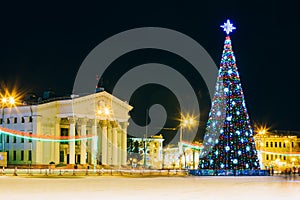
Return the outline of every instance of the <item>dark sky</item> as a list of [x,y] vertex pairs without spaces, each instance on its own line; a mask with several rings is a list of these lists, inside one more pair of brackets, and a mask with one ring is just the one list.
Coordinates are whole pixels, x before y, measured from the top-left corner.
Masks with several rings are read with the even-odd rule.
[[219,27],[228,17],[234,23],[237,29],[231,37],[248,109],[252,121],[259,123],[266,123],[276,129],[299,130],[298,115],[300,108],[298,104],[299,80],[299,49],[300,45],[299,12],[296,5],[292,5],[286,1],[279,3],[277,1],[240,3],[221,1],[216,1],[192,3],[185,1],[178,3],[174,1],[166,3],[156,3],[152,1],[142,1],[132,3],[127,2],[121,4],[117,2],[109,4],[105,3],[95,4],[84,3],[80,4],[70,3],[60,4],[26,4],[2,5],[0,13],[0,66],[1,70],[0,77],[1,84],[16,85],[20,90],[31,91],[41,95],[43,91],[51,88],[59,95],[71,95],[73,84],[77,71],[85,57],[92,49],[104,40],[113,35],[132,28],[152,26],[169,28],[183,33],[193,38],[205,48],[218,66],[220,61],[225,35]]

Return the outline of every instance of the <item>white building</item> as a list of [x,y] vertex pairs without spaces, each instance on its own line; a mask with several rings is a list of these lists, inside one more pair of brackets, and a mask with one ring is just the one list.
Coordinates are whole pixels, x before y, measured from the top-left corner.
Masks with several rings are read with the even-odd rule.
[[162,135],[154,135],[150,137],[152,138],[128,138],[128,164],[132,167],[140,167],[156,169],[162,169],[163,161],[163,143],[164,139],[163,139]]
[[[97,163],[113,166],[121,166],[126,165],[127,157],[127,129],[129,116],[128,113],[132,108],[129,104],[118,99],[107,92],[103,91],[98,93],[66,100],[61,100],[35,105],[19,106],[11,108],[2,108],[1,127],[9,129],[0,135],[0,151],[7,152],[7,158],[8,165],[47,165],[51,162],[69,165],[79,164],[83,166],[90,165],[96,166]],[[32,139],[28,139],[28,133],[32,133]],[[13,132],[9,130],[15,130],[18,132]]]

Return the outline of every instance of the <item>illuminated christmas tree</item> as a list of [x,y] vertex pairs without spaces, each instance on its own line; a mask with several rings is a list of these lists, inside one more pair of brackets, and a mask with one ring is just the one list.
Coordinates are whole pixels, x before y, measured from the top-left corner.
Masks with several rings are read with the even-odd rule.
[[242,88],[234,54],[232,48],[231,41],[229,35],[230,32],[235,29],[228,19],[228,21],[221,26],[227,34],[226,38],[218,75],[215,94],[213,98],[211,110],[210,112],[203,144],[203,149],[200,156],[199,167],[201,169],[250,169],[259,169],[259,163],[253,137],[253,133],[246,107]]

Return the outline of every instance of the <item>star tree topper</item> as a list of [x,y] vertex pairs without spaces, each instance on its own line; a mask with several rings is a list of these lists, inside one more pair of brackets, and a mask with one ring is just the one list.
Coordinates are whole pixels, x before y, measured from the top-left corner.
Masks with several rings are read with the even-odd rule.
[[234,24],[231,24],[229,19],[226,20],[228,21],[219,27],[223,28],[223,32],[224,30],[227,34],[228,36],[229,34],[229,33],[236,29],[237,28],[232,25]]

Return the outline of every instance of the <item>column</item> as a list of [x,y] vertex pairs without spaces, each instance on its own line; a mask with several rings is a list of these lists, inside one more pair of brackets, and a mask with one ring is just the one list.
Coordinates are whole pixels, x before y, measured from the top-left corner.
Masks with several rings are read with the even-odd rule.
[[111,122],[112,128],[112,165],[117,166],[118,164],[118,151],[117,136],[118,136],[117,129],[117,123],[115,122]]
[[[43,153],[42,142],[34,140],[31,141],[32,153],[32,164],[42,164],[42,157]],[[33,130],[33,134],[39,135],[42,134],[42,124],[41,120],[42,120],[41,116],[36,116],[32,119],[34,120],[33,123],[36,124],[36,125]]]
[[75,119],[71,118],[69,118],[70,126],[70,138],[73,139],[73,140],[69,142],[69,164],[75,164]]
[[102,155],[100,156],[102,156],[101,160],[102,158],[102,163],[103,165],[107,165],[108,164],[107,161],[107,122],[106,120],[102,120],[100,121],[101,131],[101,143],[102,141],[101,147],[102,147],[101,149]]
[[121,165],[125,166],[126,164],[127,166],[127,127],[129,123],[127,122],[123,122],[122,125],[122,134],[121,139],[122,137],[121,146],[122,151],[121,160]]
[[[85,165],[86,163],[86,144],[87,140],[86,139],[82,139],[80,143],[81,147],[80,145],[80,164],[81,164]],[[81,124],[81,130],[80,134],[82,138],[85,138],[86,136],[86,124],[87,120],[86,119],[82,119],[80,120]]]
[[[60,163],[60,142],[55,142],[55,158],[54,162],[56,163]],[[56,118],[55,121],[55,136],[58,136],[59,138],[60,134],[60,123],[61,119],[60,118]]]
[[95,165],[94,166],[94,169],[96,169],[97,161],[98,147],[97,142],[98,144],[97,128],[97,124],[95,122],[92,126],[92,136],[93,134],[92,143],[91,159],[91,164]]
[[112,165],[112,129],[111,124],[109,121],[107,124],[107,163],[108,165]]

